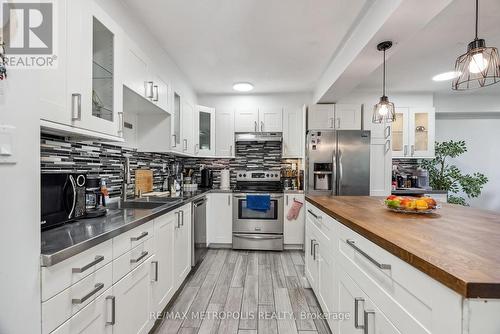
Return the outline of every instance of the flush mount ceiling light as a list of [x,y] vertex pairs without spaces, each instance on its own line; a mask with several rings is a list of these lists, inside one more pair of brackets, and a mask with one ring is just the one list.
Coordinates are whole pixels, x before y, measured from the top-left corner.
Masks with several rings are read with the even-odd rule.
[[436,75],[431,79],[434,81],[446,81],[455,79],[461,75],[463,73],[454,71],[450,71],[448,72],[441,73],[437,75]]
[[383,51],[383,94],[379,102],[374,107],[373,112],[372,123],[394,122],[396,119],[394,103],[390,102],[387,96],[385,91],[386,81],[386,50],[392,47],[393,43],[390,41],[386,41],[377,45],[377,49],[380,51]]
[[243,92],[247,92],[253,90],[254,87],[253,84],[246,82],[240,82],[233,84],[233,89],[236,91]]
[[496,83],[500,81],[500,58],[497,48],[493,47],[487,47],[484,39],[478,39],[478,17],[479,13],[478,0],[476,0],[475,33],[475,39],[468,44],[467,52],[457,58],[455,65],[455,71],[462,73],[454,81],[452,85],[452,90],[464,90],[488,86]]

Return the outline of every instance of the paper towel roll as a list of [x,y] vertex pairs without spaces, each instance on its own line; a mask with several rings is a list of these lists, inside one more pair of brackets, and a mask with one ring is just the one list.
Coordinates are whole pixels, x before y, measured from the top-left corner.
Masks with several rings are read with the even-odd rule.
[[220,185],[220,189],[225,190],[229,190],[230,188],[230,171],[227,169],[223,169],[225,170],[221,170],[221,174],[220,178],[221,182]]

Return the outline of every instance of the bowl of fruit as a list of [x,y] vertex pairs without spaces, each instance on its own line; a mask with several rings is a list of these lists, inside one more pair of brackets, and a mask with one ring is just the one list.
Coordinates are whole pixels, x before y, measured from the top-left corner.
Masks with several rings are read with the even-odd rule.
[[430,197],[414,197],[400,196],[390,195],[385,199],[384,204],[389,210],[397,212],[406,213],[410,213],[427,214],[435,212],[439,207],[434,199]]

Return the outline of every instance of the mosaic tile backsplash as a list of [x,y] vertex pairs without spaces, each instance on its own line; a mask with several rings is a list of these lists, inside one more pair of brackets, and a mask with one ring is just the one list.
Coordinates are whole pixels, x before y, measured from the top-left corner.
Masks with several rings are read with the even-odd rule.
[[277,142],[255,143],[236,143],[236,158],[232,159],[202,158],[191,158],[181,157],[169,154],[138,152],[136,150],[100,142],[86,141],[78,141],[57,136],[41,134],[41,173],[60,172],[79,172],[105,179],[111,197],[120,196],[123,177],[123,164],[125,155],[129,157],[132,174],[132,184],[134,180],[134,171],[139,168],[152,170],[154,177],[154,191],[161,191],[164,179],[168,176],[168,166],[175,162],[179,162],[184,168],[190,168],[194,170],[194,176],[199,183],[200,167],[204,165],[214,171],[214,188],[218,188],[220,184],[220,169],[231,169],[231,186],[234,187],[236,180],[235,170],[246,169],[251,170],[266,169],[279,170],[283,165],[281,157],[281,143]]

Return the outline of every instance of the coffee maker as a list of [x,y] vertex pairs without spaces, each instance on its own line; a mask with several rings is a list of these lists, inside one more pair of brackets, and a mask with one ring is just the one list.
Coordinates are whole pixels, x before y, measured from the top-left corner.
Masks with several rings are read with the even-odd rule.
[[85,188],[85,193],[86,213],[85,218],[93,218],[103,216],[105,215],[107,211],[105,207],[106,203],[103,195],[100,188],[101,182],[101,178],[91,177],[87,177]]
[[200,188],[211,189],[213,185],[213,171],[207,168],[205,168],[201,170],[201,181]]

